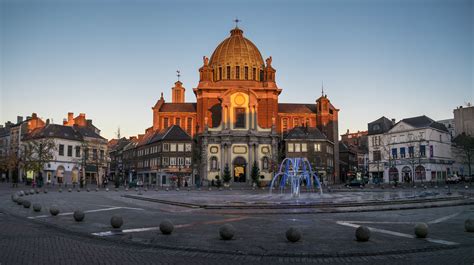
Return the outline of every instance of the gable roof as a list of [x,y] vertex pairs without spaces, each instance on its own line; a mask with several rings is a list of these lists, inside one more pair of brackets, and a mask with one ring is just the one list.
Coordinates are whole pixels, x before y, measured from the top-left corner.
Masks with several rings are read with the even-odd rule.
[[197,104],[195,103],[163,103],[159,111],[162,112],[197,112]]
[[88,126],[80,126],[74,125],[72,128],[77,131],[84,137],[88,137],[100,139],[104,139],[105,141],[105,138],[96,133],[94,129]]
[[316,140],[327,140],[327,136],[323,133],[317,128],[313,127],[296,127],[292,129],[285,135],[285,140],[295,139]]
[[[382,117],[372,122],[368,123],[368,135],[371,135],[384,133],[391,129],[393,126],[393,122],[384,116],[382,116]],[[378,125],[378,129],[377,126],[374,126],[374,125]]]
[[429,127],[437,129],[443,131],[448,132],[448,130],[445,125],[435,121],[428,117],[424,115],[420,116],[403,119],[398,123],[403,122],[415,128],[422,128]]
[[288,103],[278,103],[278,113],[316,113],[316,104],[308,104]]
[[83,140],[83,137],[80,132],[79,132],[72,127],[54,124],[49,124],[44,127],[34,129],[34,130],[27,134],[24,138],[26,140],[32,139],[47,138],[57,138],[70,140],[81,141]]

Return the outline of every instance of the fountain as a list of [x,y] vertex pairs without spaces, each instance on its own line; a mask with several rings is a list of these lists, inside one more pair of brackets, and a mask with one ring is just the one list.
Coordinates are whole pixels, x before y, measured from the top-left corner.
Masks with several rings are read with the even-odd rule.
[[270,194],[272,193],[273,187],[276,181],[281,193],[283,193],[286,185],[288,184],[291,185],[291,191],[292,197],[299,197],[302,184],[305,185],[306,189],[312,191],[315,184],[319,189],[321,196],[323,193],[322,188],[318,178],[317,173],[313,171],[309,162],[306,158],[285,158],[282,162],[279,168],[279,172],[275,175],[271,183],[270,188]]

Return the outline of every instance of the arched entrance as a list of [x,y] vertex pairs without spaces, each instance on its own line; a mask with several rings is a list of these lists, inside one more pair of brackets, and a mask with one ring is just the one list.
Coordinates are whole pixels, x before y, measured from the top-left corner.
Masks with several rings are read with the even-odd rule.
[[234,182],[246,182],[246,164],[247,166],[246,160],[242,157],[238,156],[240,157],[235,158],[233,162],[233,172]]
[[399,175],[397,168],[393,167],[389,169],[389,181],[392,182],[398,182],[399,180],[399,178],[398,173]]
[[410,167],[406,166],[402,168],[402,172],[403,180],[405,183],[410,183],[412,180],[412,173]]
[[424,167],[420,165],[415,168],[415,172],[416,180],[426,180],[426,172]]

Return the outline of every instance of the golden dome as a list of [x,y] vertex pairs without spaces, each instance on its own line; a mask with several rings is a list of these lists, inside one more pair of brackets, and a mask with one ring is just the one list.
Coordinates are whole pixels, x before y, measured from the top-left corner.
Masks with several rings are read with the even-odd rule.
[[[231,35],[219,44],[211,56],[209,64],[214,69],[216,74],[218,73],[218,68],[221,68],[222,78],[216,77],[218,80],[223,79],[227,79],[227,70],[229,65],[231,70],[231,75],[230,79],[245,79],[244,72],[245,67],[248,67],[249,75],[248,79],[252,79],[250,71],[255,71],[258,79],[259,72],[263,69],[264,65],[263,59],[261,54],[257,47],[249,40],[243,37],[243,31],[236,27],[230,31]],[[239,74],[236,73],[236,66],[239,66]]]

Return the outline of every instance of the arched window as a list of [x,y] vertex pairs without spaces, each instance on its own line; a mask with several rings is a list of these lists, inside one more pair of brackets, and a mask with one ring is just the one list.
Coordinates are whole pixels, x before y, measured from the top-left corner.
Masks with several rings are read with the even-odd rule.
[[213,156],[212,158],[211,156],[210,165],[211,171],[213,171],[217,170],[217,166],[218,162],[217,157]]
[[226,73],[227,79],[230,79],[231,77],[231,67],[229,66],[227,66]]
[[269,168],[269,161],[268,157],[263,157],[262,162],[262,169],[264,170],[268,170]]

